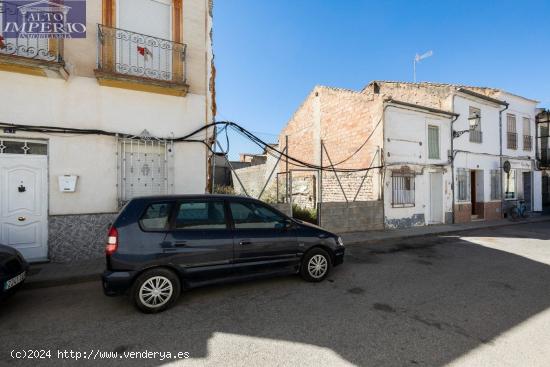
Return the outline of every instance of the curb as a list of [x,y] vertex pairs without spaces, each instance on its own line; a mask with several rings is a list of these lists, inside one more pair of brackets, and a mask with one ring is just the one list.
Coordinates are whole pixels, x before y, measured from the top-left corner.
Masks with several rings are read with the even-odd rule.
[[92,274],[80,275],[63,278],[55,278],[43,280],[34,280],[28,279],[28,281],[24,282],[22,288],[21,286],[21,291],[36,289],[45,288],[57,287],[57,286],[78,284],[83,283],[97,281],[99,282],[101,278],[101,272],[96,274]]
[[[391,241],[408,239],[415,238],[443,235],[462,232],[467,231],[485,229],[492,229],[517,225],[525,224],[538,223],[543,222],[550,221],[550,217],[545,217],[538,220],[511,222],[506,223],[496,224],[474,228],[466,228],[447,230],[440,232],[418,234],[404,235],[393,237],[376,239],[372,239],[349,241],[346,244],[346,246],[355,246],[359,245],[380,244],[379,242],[386,241]],[[364,233],[368,235],[368,231]]]
[[[441,232],[406,235],[377,239],[369,239],[357,241],[351,241],[346,243],[346,246],[375,245],[384,246],[383,241],[391,241],[408,239],[443,235],[462,232],[471,230],[490,229],[525,224],[544,222],[550,221],[550,217],[544,217],[539,220],[511,222],[473,228],[465,228],[448,230]],[[53,287],[99,281],[101,280],[101,272],[92,273],[61,278],[55,278],[40,280],[33,280],[31,276],[23,284],[21,291]],[[364,233],[368,236],[368,232]],[[388,244],[387,246],[393,246]]]

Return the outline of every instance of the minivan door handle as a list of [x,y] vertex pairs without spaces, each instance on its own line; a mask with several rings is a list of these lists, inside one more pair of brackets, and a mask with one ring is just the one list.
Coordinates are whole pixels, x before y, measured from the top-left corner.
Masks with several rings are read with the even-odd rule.
[[187,243],[186,241],[179,241],[174,243],[174,247],[184,247],[188,244]]
[[240,241],[240,245],[248,245],[252,244],[252,241],[247,239],[246,240],[242,240]]

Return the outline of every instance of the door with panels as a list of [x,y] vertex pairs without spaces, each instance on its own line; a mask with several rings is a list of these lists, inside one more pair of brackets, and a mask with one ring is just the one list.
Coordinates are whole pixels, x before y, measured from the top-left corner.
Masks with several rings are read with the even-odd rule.
[[41,142],[15,141],[0,140],[0,243],[13,247],[20,251],[27,261],[34,262],[47,260],[48,255],[47,186],[47,145]]

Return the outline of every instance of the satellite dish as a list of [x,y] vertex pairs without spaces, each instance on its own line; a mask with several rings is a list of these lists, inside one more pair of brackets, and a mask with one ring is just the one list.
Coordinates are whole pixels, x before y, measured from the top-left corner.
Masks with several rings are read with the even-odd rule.
[[509,161],[508,160],[504,162],[503,167],[504,172],[508,174],[509,173],[511,169],[511,165]]

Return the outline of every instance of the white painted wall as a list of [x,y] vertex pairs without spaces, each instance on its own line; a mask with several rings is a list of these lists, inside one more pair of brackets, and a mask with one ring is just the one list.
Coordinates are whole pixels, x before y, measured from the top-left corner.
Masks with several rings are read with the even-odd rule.
[[[384,158],[387,166],[384,179],[384,207],[387,227],[392,227],[392,220],[410,218],[417,214],[423,214],[426,221],[430,219],[430,172],[441,172],[443,176],[442,185],[443,215],[452,210],[451,170],[448,161],[448,152],[450,148],[450,117],[444,117],[416,110],[411,110],[397,106],[386,107],[384,118]],[[416,172],[415,181],[415,207],[392,208],[392,183],[391,170],[399,168],[406,165]],[[428,125],[439,126],[440,148],[440,159],[428,159]]]

